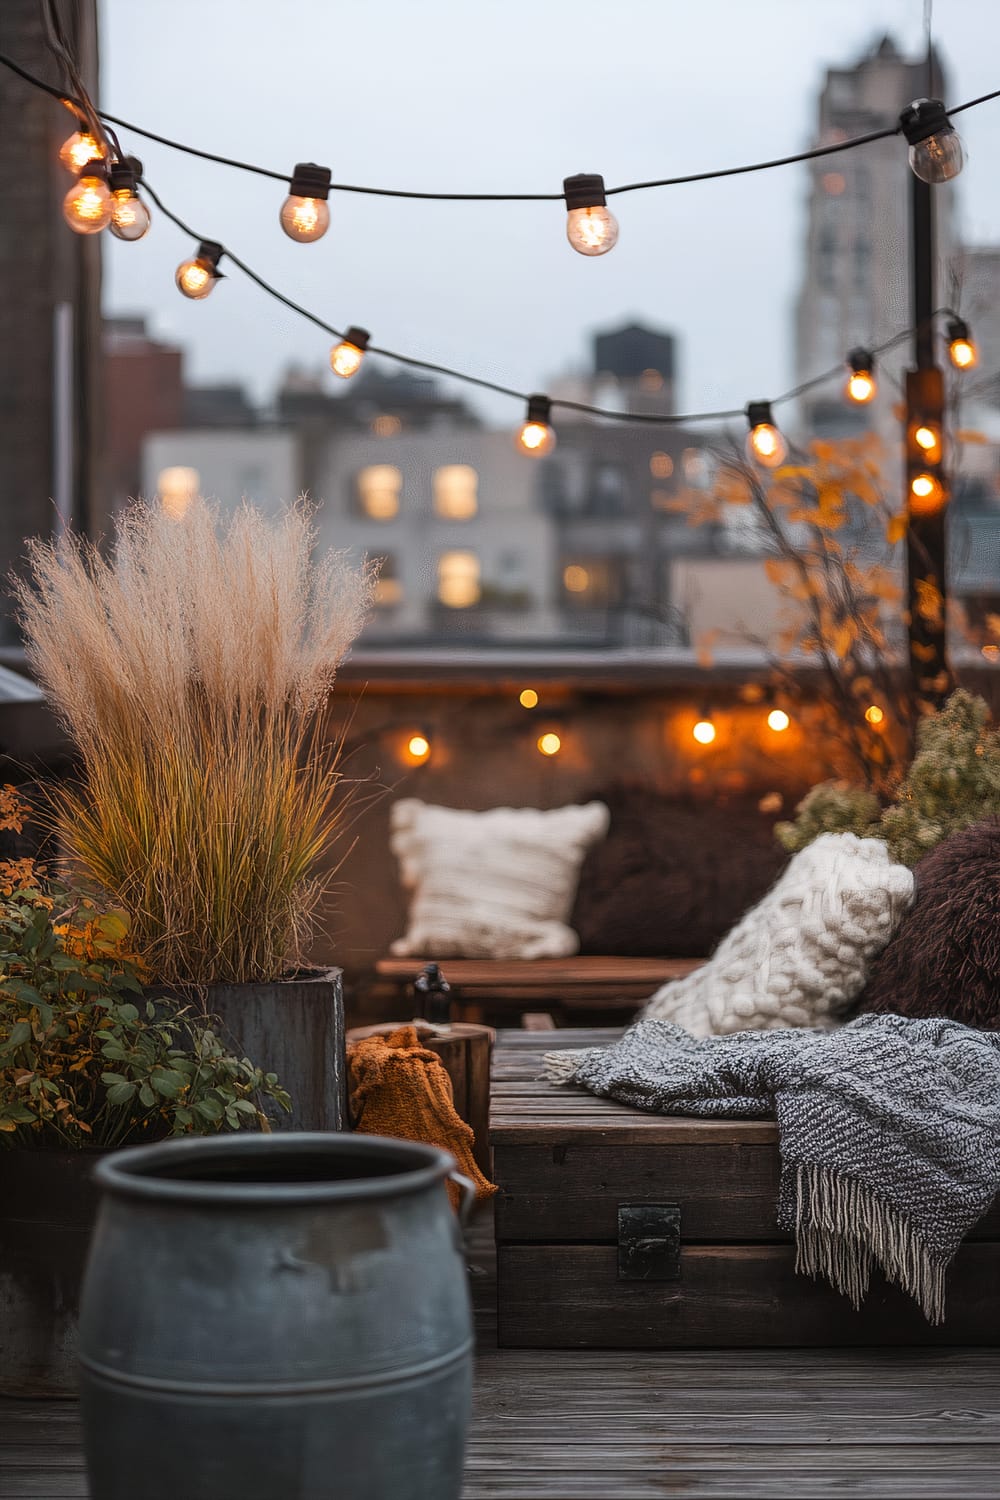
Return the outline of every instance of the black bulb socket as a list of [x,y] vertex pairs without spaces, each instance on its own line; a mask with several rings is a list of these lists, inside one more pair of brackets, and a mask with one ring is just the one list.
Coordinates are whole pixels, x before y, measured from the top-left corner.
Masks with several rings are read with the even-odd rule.
[[866,348],[857,347],[848,352],[847,362],[853,373],[858,374],[862,373],[872,375],[875,363],[874,356]]
[[968,323],[957,315],[950,318],[947,324],[947,337],[949,342],[962,341],[970,341],[970,332]]
[[289,191],[291,196],[325,200],[329,197],[332,173],[330,169],[311,163],[297,163],[294,169]]
[[136,187],[137,174],[133,165],[133,159],[115,161],[111,166],[108,173],[108,184],[111,191],[115,192],[125,189],[134,195]]
[[362,328],[351,326],[346,330],[342,341],[363,351],[367,348],[370,340],[370,335],[368,331]]
[[218,269],[218,264],[224,253],[224,248],[221,243],[212,241],[201,241],[199,245],[196,260],[217,279],[222,279],[223,274]]
[[749,426],[751,430],[760,425],[766,425],[775,426],[770,401],[751,401],[746,408],[746,414]]
[[603,175],[582,173],[565,178],[563,183],[566,205],[568,210],[601,206],[606,205],[606,193]]
[[899,118],[899,124],[909,145],[916,145],[932,136],[950,133],[954,131],[943,102],[937,99],[919,99],[908,105],[902,112]]
[[527,422],[545,425],[551,425],[551,400],[545,394],[533,394],[528,397],[527,412]]

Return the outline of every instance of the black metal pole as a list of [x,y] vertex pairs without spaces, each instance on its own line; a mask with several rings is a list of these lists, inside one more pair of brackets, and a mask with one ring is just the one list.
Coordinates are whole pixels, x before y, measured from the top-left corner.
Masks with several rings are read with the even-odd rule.
[[[907,372],[905,425],[907,540],[906,552],[909,659],[913,691],[920,711],[941,706],[950,686],[946,649],[947,578],[946,573],[946,516],[950,494],[944,462],[944,377],[936,362],[934,321],[935,299],[934,191],[940,191],[911,173],[911,279],[915,369]],[[928,495],[915,492],[912,481],[920,476],[919,489],[927,489],[922,476],[929,476],[936,486]],[[937,434],[936,448],[920,445],[916,434]]]

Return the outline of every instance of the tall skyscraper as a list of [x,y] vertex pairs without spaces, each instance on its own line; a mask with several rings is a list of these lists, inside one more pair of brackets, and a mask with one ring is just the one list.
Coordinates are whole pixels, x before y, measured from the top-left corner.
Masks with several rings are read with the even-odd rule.
[[[909,169],[905,141],[898,135],[850,151],[810,161],[809,211],[803,277],[797,301],[795,331],[797,380],[804,381],[844,360],[854,346],[872,347],[911,325],[910,286]],[[896,125],[902,108],[920,97],[948,98],[947,84],[937,55],[916,60],[904,58],[888,35],[853,65],[828,70],[819,101],[815,143],[823,145]],[[888,438],[894,433],[891,408],[898,395],[888,379],[882,379],[880,395],[870,407],[853,407],[833,384],[805,397],[799,414],[806,434],[835,437],[873,427]],[[954,254],[954,184],[935,187],[938,304],[947,301]],[[879,361],[885,374],[897,374],[911,361],[908,342]]]

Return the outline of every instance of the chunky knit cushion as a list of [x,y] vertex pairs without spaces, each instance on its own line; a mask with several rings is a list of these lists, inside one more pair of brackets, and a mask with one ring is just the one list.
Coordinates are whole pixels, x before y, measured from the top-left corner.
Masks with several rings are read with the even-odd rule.
[[915,866],[916,898],[887,947],[874,963],[858,1009],[862,1011],[892,1012],[911,1017],[947,1017],[981,1029],[1000,1030],[1000,820],[990,819],[950,835]]
[[607,807],[598,802],[549,810],[498,808],[478,813],[428,805],[416,799],[402,799],[391,811],[391,846],[400,863],[403,884],[413,892],[407,934],[392,945],[392,952],[405,956],[527,959],[570,956],[577,951],[578,939],[567,923],[574,899],[580,866],[587,848],[606,834],[609,818]]
[[770,891],[723,940],[709,964],[685,978],[662,987],[650,1000],[645,1017],[671,1020],[696,1036],[793,1026],[831,1027],[849,1008],[865,983],[868,961],[884,947],[913,897],[913,874],[905,867],[891,862],[884,842],[843,834],[824,834],[796,856]]

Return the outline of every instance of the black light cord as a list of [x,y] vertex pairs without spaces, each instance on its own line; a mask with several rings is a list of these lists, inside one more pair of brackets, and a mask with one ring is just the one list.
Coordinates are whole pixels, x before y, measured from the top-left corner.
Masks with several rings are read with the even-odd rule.
[[[607,196],[663,187],[669,187],[753,173],[833,155],[900,134],[901,126],[897,125],[790,155],[735,167],[621,185],[604,189]],[[564,201],[564,193],[456,193],[390,189],[333,182],[329,190],[404,199],[439,201],[495,202]],[[122,129],[193,156],[278,181],[290,183],[292,175],[200,149],[132,123],[103,110],[96,110],[99,117]],[[78,110],[86,111],[87,105],[39,79],[1,52],[0,62],[28,83]],[[1000,97],[999,89],[949,109],[947,113],[951,115]]]
[[[722,421],[746,416],[745,407],[678,414],[635,413],[605,408],[554,396],[549,403],[553,407],[635,425],[680,426],[710,421]],[[531,394],[448,366],[402,354],[394,350],[369,343],[366,352],[382,356],[404,366],[436,374],[527,403]],[[345,339],[345,333],[278,290],[221,242],[214,241],[221,246],[222,254],[268,295],[335,339]],[[785,403],[844,374],[846,364],[842,362],[771,399],[771,406]],[[194,241],[203,242],[210,237],[200,235],[168,208],[143,176],[139,185],[166,218]],[[914,330],[908,327],[867,351],[873,356],[883,354],[911,336]],[[934,317],[951,312],[950,308],[936,310]]]

